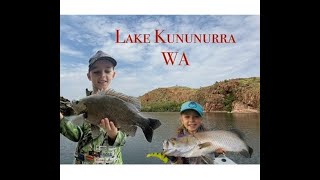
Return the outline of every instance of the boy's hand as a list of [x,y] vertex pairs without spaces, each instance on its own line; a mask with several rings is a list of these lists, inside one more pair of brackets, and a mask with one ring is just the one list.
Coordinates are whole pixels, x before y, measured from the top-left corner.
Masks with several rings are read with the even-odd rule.
[[117,127],[115,127],[114,123],[107,118],[105,118],[101,120],[100,125],[107,133],[109,138],[112,140],[115,140],[117,135],[118,131]]

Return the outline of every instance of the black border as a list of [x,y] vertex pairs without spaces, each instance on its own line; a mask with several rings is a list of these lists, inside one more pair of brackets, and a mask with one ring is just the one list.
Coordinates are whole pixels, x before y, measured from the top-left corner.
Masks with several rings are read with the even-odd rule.
[[[12,162],[23,166],[22,169],[28,170],[27,173],[22,173],[23,178],[32,179],[60,179],[60,154],[59,117],[60,71],[60,0],[46,2],[26,2],[27,5],[20,4],[21,10],[14,10],[21,12],[19,21],[11,20],[18,27],[14,27],[22,37],[19,41],[15,41],[15,51],[11,53],[11,57],[15,60],[11,66],[15,67],[18,66],[18,70],[10,68],[9,72],[14,70],[16,77],[11,79],[14,85],[10,85],[10,89],[14,89],[8,94],[15,94],[17,98],[16,104],[11,108],[16,110],[13,114],[14,128],[17,128],[14,134],[18,137],[11,139],[11,147],[8,148],[16,147],[18,161]],[[17,81],[21,84],[22,88],[17,86]],[[17,172],[17,175],[22,174]]]
[[260,174],[261,180],[273,179],[277,176],[280,176],[291,162],[287,160],[292,158],[289,154],[290,149],[283,146],[292,140],[292,134],[287,133],[288,128],[284,127],[290,124],[291,119],[289,114],[293,111],[288,108],[291,102],[288,98],[288,94],[290,93],[290,74],[288,71],[288,57],[284,50],[288,44],[283,41],[286,36],[287,29],[283,28],[283,24],[288,20],[279,15],[283,13],[283,7],[274,4],[269,1],[260,1],[261,37],[261,54],[260,98],[260,134],[260,150]]

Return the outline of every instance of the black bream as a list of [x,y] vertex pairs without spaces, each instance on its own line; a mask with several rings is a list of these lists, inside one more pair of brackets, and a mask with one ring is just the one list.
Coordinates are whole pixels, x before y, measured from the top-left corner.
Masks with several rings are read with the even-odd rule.
[[92,134],[96,134],[99,129],[97,126],[99,126],[101,119],[106,118],[106,117],[114,123],[116,127],[123,132],[130,136],[135,136],[136,131],[138,126],[141,128],[148,142],[152,142],[153,131],[161,125],[160,121],[156,119],[148,118],[144,117],[140,112],[141,106],[139,99],[119,93],[111,89],[106,91],[101,91],[96,94],[91,95],[77,101],[72,101],[71,106],[78,115],[84,113],[84,120],[94,125],[91,129],[92,129]]
[[238,152],[246,157],[251,157],[253,149],[246,144],[242,136],[239,132],[235,130],[231,131],[219,130],[215,130],[213,131],[208,131],[196,133],[195,134],[177,138],[172,138],[163,142],[163,153],[168,156],[192,157],[204,156],[206,154],[215,152],[219,148],[223,148],[224,151],[228,152]]

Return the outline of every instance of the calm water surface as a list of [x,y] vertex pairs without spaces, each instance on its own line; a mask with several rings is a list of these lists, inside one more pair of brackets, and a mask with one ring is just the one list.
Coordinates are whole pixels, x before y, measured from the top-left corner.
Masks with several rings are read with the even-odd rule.
[[[123,148],[123,160],[125,164],[163,164],[158,158],[146,158],[146,153],[157,152],[161,152],[163,140],[176,136],[176,130],[179,126],[179,112],[149,112],[147,113],[143,113],[146,117],[150,117],[161,120],[162,125],[154,131],[152,143],[147,142],[141,129],[139,127],[135,137],[128,137],[125,145]],[[260,164],[260,114],[256,113],[240,113],[236,114],[228,113],[206,113],[203,119],[204,126],[209,129],[220,129],[224,130],[233,129],[238,129],[244,133],[245,137],[244,137],[248,145],[253,148],[253,153],[251,158],[246,158],[236,153],[227,153],[226,155],[237,163],[240,164]],[[69,140],[60,134],[60,164],[73,164],[73,155],[76,147],[76,143]]]

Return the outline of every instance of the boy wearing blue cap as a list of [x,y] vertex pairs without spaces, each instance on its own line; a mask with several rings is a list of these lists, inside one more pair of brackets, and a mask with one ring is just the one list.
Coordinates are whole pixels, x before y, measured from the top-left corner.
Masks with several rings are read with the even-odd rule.
[[[99,134],[96,135],[92,134],[91,127],[91,123],[84,122],[81,126],[77,126],[68,120],[60,113],[60,133],[72,141],[78,142],[75,154],[75,164],[123,164],[122,158],[121,147],[125,145],[126,139],[126,135],[122,132],[117,129],[112,121],[107,118],[102,119],[100,123],[100,129]],[[116,74],[114,69],[117,64],[116,60],[105,52],[98,50],[89,60],[89,64],[87,76],[89,80],[92,84],[93,91],[87,91],[87,95],[96,94],[100,90],[107,90]]]
[[[195,133],[200,132],[206,131],[202,123],[202,118],[204,114],[203,111],[203,107],[199,104],[196,102],[192,101],[188,101],[184,103],[183,103],[180,110],[180,118],[181,126],[178,128],[177,133],[178,137],[195,134]],[[193,157],[189,158],[179,157],[174,157],[170,156],[172,157],[168,157],[172,163],[177,164],[207,164],[208,162],[202,157]],[[224,152],[224,150],[223,149],[219,149],[213,154],[209,154],[205,157],[207,158],[211,158],[212,163],[215,156],[215,154],[220,154]]]

